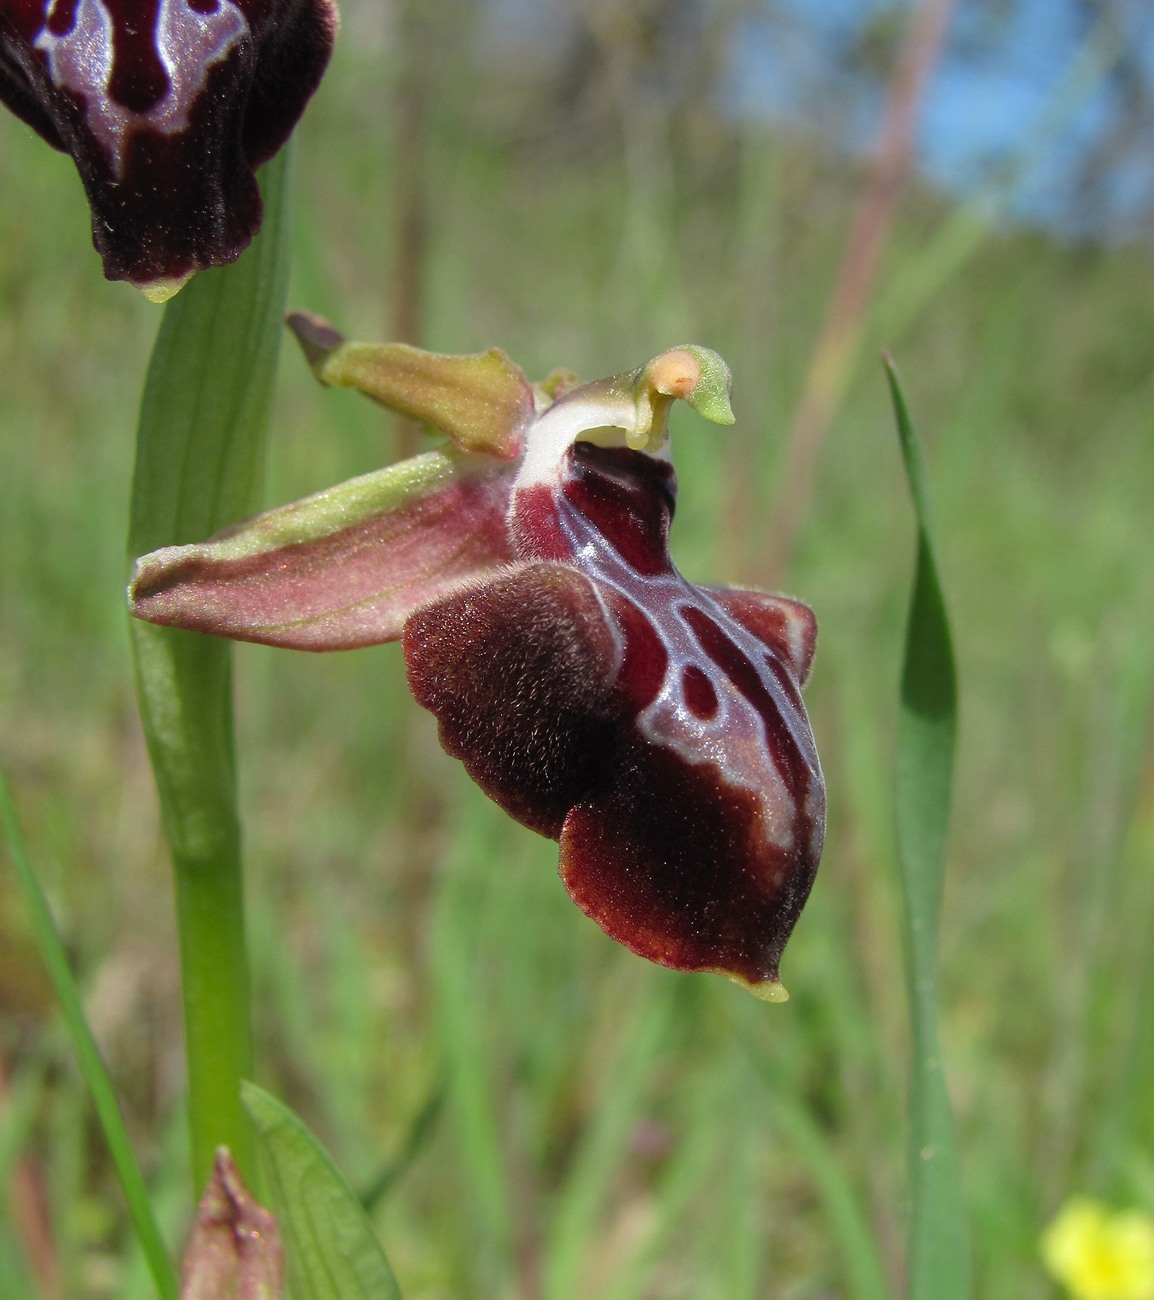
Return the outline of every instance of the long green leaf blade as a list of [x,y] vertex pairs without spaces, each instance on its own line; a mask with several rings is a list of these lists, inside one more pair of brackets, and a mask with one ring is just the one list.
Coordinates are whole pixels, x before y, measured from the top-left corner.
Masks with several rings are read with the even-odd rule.
[[957,678],[948,617],[931,538],[928,500],[918,444],[892,360],[885,361],[905,468],[917,521],[917,559],[908,617],[900,697],[895,794],[896,827],[904,902],[913,1056],[911,1073],[909,1159],[912,1198],[907,1291],[910,1300],[962,1300],[970,1294],[970,1263],[961,1172],[938,1038],[937,937],[957,730]]
[[131,1219],[161,1300],[177,1300],[177,1279],[153,1213],[148,1190],[133,1152],[110,1078],[84,1012],[81,996],[50,908],[35,874],[4,776],[0,772],[0,819],[9,856],[32,921],[35,938],[59,999],[85,1081],[127,1201]]
[[248,1082],[242,1085],[243,1102],[254,1123],[285,1248],[290,1285],[295,1300],[401,1300],[401,1292],[361,1204],[319,1141],[292,1111],[263,1090]]

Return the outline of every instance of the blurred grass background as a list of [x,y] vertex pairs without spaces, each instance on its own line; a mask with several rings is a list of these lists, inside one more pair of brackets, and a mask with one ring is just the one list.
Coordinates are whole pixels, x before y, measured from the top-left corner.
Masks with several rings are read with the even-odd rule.
[[[615,38],[595,66],[536,64],[472,11],[446,1],[400,16],[367,0],[348,0],[334,65],[299,131],[294,301],[366,340],[405,330],[439,351],[502,346],[534,376],[563,364],[587,378],[632,367],[669,345],[692,339],[722,351],[734,368],[737,428],[722,432],[683,414],[674,430],[681,491],[673,554],[690,578],[776,584],[814,605],[822,634],[808,701],[828,776],[831,822],[822,872],[783,965],[791,1002],[768,1008],[717,978],[676,976],[633,959],[572,907],[555,875],[556,847],[507,822],[438,749],[434,723],[408,700],[396,646],[322,658],[239,646],[238,697],[261,1081],[301,1111],[366,1195],[408,1300],[484,1297],[794,1298],[879,1295],[866,1240],[893,1287],[902,1275],[906,1026],[891,821],[891,746],[913,531],[877,349],[894,350],[924,443],[961,674],[962,741],[943,925],[943,1035],[971,1205],[979,1297],[1048,1297],[1036,1237],[1062,1200],[1077,1190],[1154,1209],[1154,733],[1154,529],[1154,298],[1150,244],[1068,239],[987,219],[984,210],[907,183],[856,342],[858,360],[796,507],[801,527],[783,552],[770,546],[797,412],[865,173],[827,140],[724,113],[704,92],[654,96],[645,30],[628,4],[595,10]],[[5,116],[0,146],[0,755],[174,1244],[187,1224],[179,1004],[168,870],[132,696],[123,608],[123,543],[137,397],[159,312],[128,288],[102,281],[72,165]],[[0,1295],[84,1298],[149,1295],[105,1156],[7,874],[0,876]],[[320,390],[285,347],[266,500],[282,502],[387,462],[411,436],[354,394]]]

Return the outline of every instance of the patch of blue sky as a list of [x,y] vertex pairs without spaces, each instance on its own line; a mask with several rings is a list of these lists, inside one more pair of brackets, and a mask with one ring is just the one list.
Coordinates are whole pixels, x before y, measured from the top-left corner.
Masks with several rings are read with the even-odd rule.
[[[1154,149],[1133,148],[1117,161],[1097,193],[1098,213],[1079,208],[1078,179],[1085,161],[1107,136],[1124,106],[1107,73],[1111,65],[1109,42],[1091,28],[1086,8],[1073,0],[958,0],[942,56],[921,109],[916,152],[918,167],[933,184],[962,198],[992,188],[1003,214],[1077,233],[1124,232],[1131,219],[1154,206]],[[869,24],[882,24],[890,41],[899,38],[916,0],[768,0],[762,7],[747,10],[735,25],[722,101],[729,113],[822,132],[850,153],[861,153],[875,137],[888,89],[878,77],[855,69],[854,51]],[[486,9],[490,36],[540,48],[563,45],[579,12],[554,0],[491,0]],[[1124,49],[1150,87],[1154,88],[1154,0],[1113,0],[1108,14],[1115,27],[1115,54]],[[1103,43],[1098,69],[1078,78],[1076,70],[1093,64],[1090,42]]]
[[[1083,10],[1071,0],[1016,0],[1011,4],[962,0],[955,12],[945,48],[921,109],[917,142],[917,165],[935,185],[963,197],[996,181],[1005,214],[1070,229],[1087,221],[1085,211],[1076,219],[1076,180],[1082,163],[1113,126],[1121,105],[1103,67],[1089,85],[1073,75],[1092,38]],[[867,24],[882,16],[909,13],[912,3],[894,5],[891,0],[779,0],[745,20],[733,50],[730,108],[737,112],[836,133],[837,143],[851,151],[862,151],[874,139],[884,104],[882,88],[873,78],[852,76],[843,69],[843,57]],[[1118,163],[1099,197],[1105,208],[1098,215],[1103,227],[1124,227],[1131,216],[1154,203],[1154,157],[1138,151]],[[1131,26],[1119,37],[1154,86],[1154,5],[1119,6],[1114,18]]]

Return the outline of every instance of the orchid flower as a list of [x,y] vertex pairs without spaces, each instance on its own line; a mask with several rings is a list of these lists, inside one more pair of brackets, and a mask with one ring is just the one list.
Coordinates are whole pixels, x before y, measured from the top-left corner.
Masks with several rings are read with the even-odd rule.
[[673,566],[667,544],[677,488],[669,450],[668,408],[679,397],[708,421],[731,424],[729,369],[717,354],[697,346],[674,347],[637,370],[579,386],[563,374],[534,387],[501,351],[451,358],[400,345],[347,344],[320,318],[297,315],[291,321],[322,383],[354,387],[448,435],[445,446],[263,515],[204,543],[165,548],[139,560],[130,595],[134,615],[153,622],[281,646],[327,651],[402,639],[411,691],[438,719],[443,746],[512,818],[560,843],[560,874],[573,900],[611,936],[646,958],[677,970],[722,972],[770,1000],[783,1000],[778,961],[813,881],[824,833],[824,785],[801,694],[815,647],[815,620],[804,604],[756,591],[691,585]]
[[234,261],[258,230],[263,209],[253,170],[278,152],[292,131],[327,64],[338,22],[334,0],[0,0],[0,100],[55,148],[72,154],[92,209],[93,238],[109,279],[131,281],[158,302],[172,295],[198,269]]

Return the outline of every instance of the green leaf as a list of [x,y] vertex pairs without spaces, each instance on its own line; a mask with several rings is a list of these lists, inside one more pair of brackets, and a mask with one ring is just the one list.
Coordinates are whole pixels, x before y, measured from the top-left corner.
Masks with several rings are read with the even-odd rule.
[[265,206],[263,228],[236,264],[202,271],[165,308],[142,397],[133,488],[129,545],[132,557],[165,545],[198,540],[252,513],[264,473],[267,422],[281,341],[291,255],[290,195],[292,143],[259,173]]
[[957,730],[957,680],[948,616],[930,534],[929,507],[919,449],[892,359],[884,358],[917,525],[917,559],[909,609],[900,695],[895,802],[897,838],[904,900],[906,948],[913,1049],[911,1073],[909,1159],[912,1198],[907,1293],[911,1300],[962,1300],[970,1294],[970,1258],[961,1173],[938,1037],[937,978],[937,937]]
[[243,1102],[257,1129],[259,1146],[285,1247],[290,1285],[295,1300],[400,1300],[401,1292],[360,1202],[316,1137],[292,1111],[254,1084],[242,1083]]
[[153,1214],[148,1190],[133,1151],[113,1088],[85,1014],[81,996],[53,917],[30,860],[5,779],[0,772],[0,821],[11,862],[30,915],[37,944],[56,990],[85,1081],[128,1204],[130,1216],[161,1300],[176,1300],[178,1282]]

